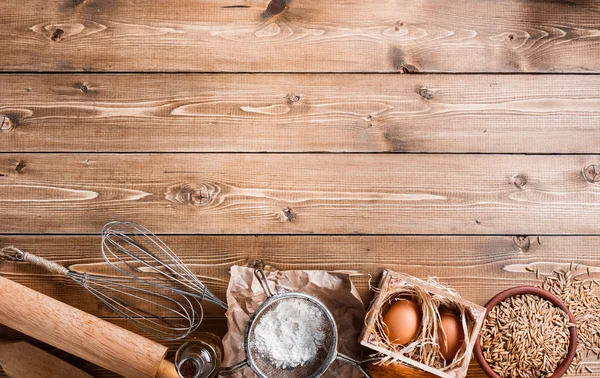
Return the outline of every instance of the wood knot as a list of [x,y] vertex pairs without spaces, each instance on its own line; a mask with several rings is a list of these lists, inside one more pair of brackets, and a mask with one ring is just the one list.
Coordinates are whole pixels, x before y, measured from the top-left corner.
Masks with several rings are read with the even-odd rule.
[[24,170],[27,166],[26,162],[22,160],[21,160],[16,163],[15,170],[18,173],[24,173]]
[[198,189],[193,191],[190,195],[190,199],[193,204],[197,206],[203,206],[207,204],[209,202],[210,198],[209,194],[207,190],[203,188],[204,189]]
[[590,183],[595,183],[600,181],[600,166],[595,164],[592,164],[587,166],[583,168],[582,173],[584,178]]
[[211,203],[217,191],[212,186],[203,185],[199,188],[195,188],[187,184],[175,185],[168,188],[165,194],[166,199],[172,202],[188,205],[199,206],[206,206]]
[[52,33],[51,38],[51,40],[55,42],[60,42],[61,39],[64,34],[65,33],[63,29],[59,28],[58,28]]
[[510,183],[520,190],[521,189],[527,184],[528,180],[526,175],[522,174],[518,174],[513,176],[510,178]]
[[292,222],[296,219],[297,216],[296,215],[290,207],[287,208],[283,210],[283,214],[285,218],[285,221]]
[[75,88],[79,90],[83,93],[88,94],[90,91],[90,89],[88,85],[84,83],[77,83],[75,86]]
[[263,15],[263,17],[270,17],[278,15],[284,12],[287,8],[288,7],[291,0],[271,0],[269,3],[267,8]]
[[405,152],[405,147],[404,147],[407,143],[402,137],[395,134],[395,131],[383,131],[383,137],[387,146],[387,151],[392,152]]
[[301,101],[302,97],[300,94],[295,94],[288,96],[290,102],[294,103],[297,102]]
[[417,93],[420,94],[418,95],[425,99],[432,99],[434,96],[434,92],[431,90],[425,87],[422,87],[417,89]]
[[0,115],[0,131],[8,131],[12,130],[16,127],[16,123],[11,116],[5,115]]
[[71,0],[71,3],[72,7],[78,7],[82,5],[84,5],[89,1],[87,0]]
[[419,72],[419,70],[413,65],[407,64],[403,64],[400,68],[400,72],[404,74],[410,74]]
[[530,236],[515,236],[514,235],[513,240],[514,243],[521,252],[526,252],[530,249],[531,245],[531,241],[529,237]]

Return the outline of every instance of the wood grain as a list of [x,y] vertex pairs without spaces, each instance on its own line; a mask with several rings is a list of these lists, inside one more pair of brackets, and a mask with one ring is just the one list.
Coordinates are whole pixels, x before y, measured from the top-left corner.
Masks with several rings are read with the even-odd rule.
[[[558,268],[568,268],[571,262],[581,264],[583,270],[589,267],[594,277],[600,278],[600,255],[596,253],[600,240],[599,236],[534,236],[522,237],[500,236],[258,236],[160,236],[175,251],[190,268],[217,296],[224,299],[229,279],[229,268],[234,265],[245,265],[254,260],[263,259],[271,269],[285,270],[296,269],[318,269],[349,273],[365,304],[372,300],[368,285],[370,277],[376,282],[384,269],[391,269],[422,278],[433,276],[457,289],[465,299],[482,305],[500,291],[520,284],[537,285],[540,281],[536,276],[547,274]],[[75,271],[99,274],[114,274],[101,257],[99,236],[45,236],[0,236],[0,247],[11,245],[52,260]],[[42,268],[23,263],[14,263],[1,261],[0,273],[13,280],[97,316],[105,318],[115,316],[82,288],[66,278],[49,274]],[[223,316],[224,310],[206,305],[206,316]]]
[[368,152],[527,153],[600,153],[600,76],[531,75],[517,76],[495,75],[429,75],[423,76],[359,75],[117,75],[78,74],[74,75],[0,75],[0,130],[0,151],[11,152],[92,152]]
[[93,378],[92,376],[64,361],[43,350],[24,341],[8,342],[0,339],[0,368],[13,378],[29,378],[33,377],[42,378],[57,378],[61,377],[80,378]]
[[[223,298],[229,266],[235,264],[245,264],[250,260],[263,258],[270,267],[281,269],[323,269],[349,272],[366,304],[371,299],[368,290],[369,274],[376,280],[383,269],[390,268],[421,277],[434,276],[456,288],[464,297],[481,304],[503,289],[522,284],[539,285],[535,271],[539,270],[540,276],[558,268],[567,268],[571,262],[582,264],[579,272],[585,272],[588,266],[594,278],[600,278],[600,256],[596,253],[600,237],[584,236],[499,237],[441,236],[436,237],[408,236],[225,236],[163,236],[164,239],[207,284]],[[99,236],[1,236],[0,246],[14,244],[46,257],[52,257],[57,261],[78,271],[98,271],[103,263],[99,255]],[[77,287],[70,287],[62,277],[48,275],[38,268],[21,264],[1,262],[0,267],[1,274],[59,299],[72,302],[75,306],[105,317],[109,314],[94,303],[95,299]],[[49,350],[97,377],[112,378],[116,376],[93,366],[73,359],[55,350]],[[200,331],[211,331],[222,337],[226,331],[224,318],[207,317]],[[0,338],[11,340],[28,339],[13,331],[0,326]],[[468,377],[481,378],[485,377],[473,360]],[[111,322],[132,330],[132,326],[124,320],[107,318]],[[165,343],[173,353],[179,342]],[[600,362],[589,365],[596,371],[600,368]],[[581,377],[596,377],[592,373]]]
[[409,0],[381,0],[376,4],[355,0],[342,2],[261,0],[155,0],[150,7],[144,1],[102,0],[31,0],[15,6],[14,0],[0,2],[0,43],[3,47],[2,70],[36,71],[140,71],[317,72],[598,72],[600,68],[600,10],[596,0],[560,1],[551,2],[508,0],[491,2],[476,0],[414,2]]
[[490,155],[467,155],[311,154],[307,155],[285,154],[2,154],[0,158],[0,211],[3,215],[1,233],[98,233],[106,222],[114,220],[138,221],[158,233],[318,234],[453,234],[598,234],[600,186],[586,179],[581,170],[600,161],[599,155],[555,156]]
[[[120,376],[82,359],[76,357],[64,351],[41,342],[11,329],[0,324],[0,340],[20,341],[24,340],[40,348],[90,374],[96,378],[114,378]],[[225,318],[205,318],[198,331],[192,334],[191,338],[197,336],[202,332],[210,332],[222,337],[227,331],[227,327]],[[154,340],[162,344],[169,347],[167,358],[172,361],[176,351],[181,344],[181,341],[168,341]],[[125,320],[108,318],[107,321],[127,330],[135,331],[138,330]],[[8,378],[6,374],[0,366],[0,378]]]
[[[15,340],[26,340],[68,361],[91,374],[96,378],[116,378],[120,376],[115,374],[90,363],[77,358],[62,351],[32,339],[0,325],[0,338]],[[211,332],[223,337],[226,332],[226,322],[224,318],[206,318],[201,326],[199,332]],[[487,378],[487,377],[473,358],[466,378]],[[181,343],[175,342],[168,342],[164,344],[169,346],[169,358],[172,359],[175,352]],[[591,357],[585,363],[595,372],[600,371],[600,361],[594,361]],[[110,322],[125,328],[131,327],[126,321],[119,319],[106,319]],[[585,378],[597,378],[598,374],[584,372],[572,377]],[[0,378],[9,378],[5,374],[0,367]]]

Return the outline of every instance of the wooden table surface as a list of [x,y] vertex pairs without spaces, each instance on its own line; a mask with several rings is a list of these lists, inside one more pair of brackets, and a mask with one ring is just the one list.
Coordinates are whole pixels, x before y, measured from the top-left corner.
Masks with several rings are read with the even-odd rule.
[[[271,0],[30,0],[22,2],[7,0],[0,2],[0,246],[15,245],[79,271],[93,272],[104,267],[98,237],[103,224],[112,220],[136,220],[162,236],[216,294],[224,298],[230,266],[262,258],[275,269],[324,269],[350,273],[366,304],[370,299],[368,281],[387,267],[423,278],[434,276],[456,288],[465,298],[483,304],[500,290],[521,284],[540,284],[539,276],[575,262],[589,268],[595,278],[600,277],[600,6],[597,0],[556,1],[544,0],[371,1]],[[23,264],[1,262],[0,274],[84,310],[129,328],[75,283]],[[203,329],[222,335],[227,331],[222,310],[207,306]],[[99,377],[116,377],[110,373],[46,346],[48,350]],[[22,335],[0,326],[0,339],[24,339]],[[473,363],[468,377],[484,378],[482,371]],[[596,372],[586,377],[600,377],[599,362],[589,365]]]

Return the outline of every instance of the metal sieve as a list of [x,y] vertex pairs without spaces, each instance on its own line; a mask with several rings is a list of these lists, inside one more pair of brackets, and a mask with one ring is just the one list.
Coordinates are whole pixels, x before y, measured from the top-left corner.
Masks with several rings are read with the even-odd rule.
[[[248,366],[261,378],[317,378],[322,376],[333,362],[338,359],[348,362],[359,368],[366,377],[370,377],[360,366],[364,363],[378,360],[381,358],[374,358],[363,361],[358,361],[342,354],[337,351],[338,334],[335,320],[331,313],[323,303],[311,295],[298,292],[291,292],[279,294],[273,294],[270,288],[265,274],[262,269],[255,269],[254,273],[267,297],[267,299],[250,318],[245,332],[244,345],[247,359],[231,367],[220,369],[219,374],[223,376],[231,375]],[[323,332],[324,338],[322,345],[308,362],[292,368],[284,368],[278,367],[266,357],[261,355],[256,344],[256,330],[261,318],[284,302],[290,300],[300,301],[322,314],[323,323],[321,331]]]

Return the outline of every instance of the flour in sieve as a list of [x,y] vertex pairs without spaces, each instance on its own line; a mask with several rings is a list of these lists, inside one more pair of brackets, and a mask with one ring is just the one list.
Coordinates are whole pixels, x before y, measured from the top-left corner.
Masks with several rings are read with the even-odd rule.
[[323,312],[303,300],[293,298],[284,300],[274,306],[272,310],[266,312],[260,319],[254,331],[256,351],[263,357],[268,359],[271,364],[277,368],[284,369],[294,368],[310,361],[318,352],[323,345],[325,338],[323,331],[325,318]]

